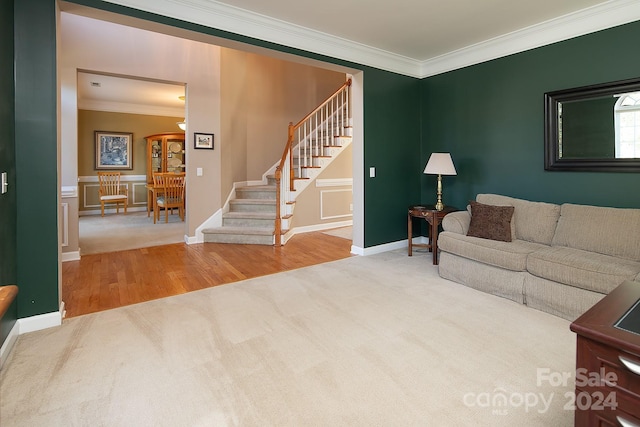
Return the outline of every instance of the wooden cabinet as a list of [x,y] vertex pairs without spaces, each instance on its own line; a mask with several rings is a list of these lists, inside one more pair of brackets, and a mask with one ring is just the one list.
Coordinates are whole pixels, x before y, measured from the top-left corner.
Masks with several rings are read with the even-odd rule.
[[[640,324],[640,317],[636,311],[640,309],[640,282],[625,282],[570,325],[577,336],[576,384],[575,395],[575,426],[583,427],[598,426],[621,426],[625,427],[640,426]],[[620,327],[621,319],[629,320],[630,331]]]
[[185,137],[184,133],[164,133],[160,134],[150,135],[145,138],[147,142],[147,183],[153,183],[153,173],[158,172],[173,172],[175,173],[186,172],[185,163]]

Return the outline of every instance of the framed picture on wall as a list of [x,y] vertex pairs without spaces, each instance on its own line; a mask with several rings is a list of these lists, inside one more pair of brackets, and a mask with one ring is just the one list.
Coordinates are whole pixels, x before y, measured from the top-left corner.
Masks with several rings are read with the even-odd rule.
[[194,133],[194,149],[214,149],[214,134],[202,133]]
[[132,140],[133,133],[121,132],[95,131],[95,169],[98,170],[104,169],[108,170],[123,169],[133,169]]

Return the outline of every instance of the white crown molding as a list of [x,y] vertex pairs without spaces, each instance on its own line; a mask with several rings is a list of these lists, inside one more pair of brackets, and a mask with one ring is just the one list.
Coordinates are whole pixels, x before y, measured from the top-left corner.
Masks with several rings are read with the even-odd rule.
[[178,117],[185,117],[185,112],[184,108],[161,107],[152,105],[138,104],[90,100],[80,100],[78,103],[78,109],[85,110],[124,113],[159,116]]
[[640,2],[636,0],[614,0],[550,20],[445,54],[422,62],[420,74],[421,78],[438,74],[543,46],[624,24],[640,20]]
[[640,2],[636,0],[613,0],[482,42],[440,56],[422,61],[385,51],[255,13],[211,0],[105,0],[109,2],[214,28],[355,63],[369,66],[413,77],[423,78],[568,39],[604,29],[640,20]]
[[175,18],[193,23],[274,43],[356,63],[367,65],[401,74],[417,77],[420,67],[420,62],[413,59],[300,26],[211,0],[106,0],[108,2]]

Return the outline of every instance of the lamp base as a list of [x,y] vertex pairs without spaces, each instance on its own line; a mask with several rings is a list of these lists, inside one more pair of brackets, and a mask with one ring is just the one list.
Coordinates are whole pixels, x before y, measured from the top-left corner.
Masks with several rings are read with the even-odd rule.
[[442,185],[441,174],[438,174],[437,183],[437,202],[435,206],[436,211],[441,211],[444,209],[444,205],[442,202]]

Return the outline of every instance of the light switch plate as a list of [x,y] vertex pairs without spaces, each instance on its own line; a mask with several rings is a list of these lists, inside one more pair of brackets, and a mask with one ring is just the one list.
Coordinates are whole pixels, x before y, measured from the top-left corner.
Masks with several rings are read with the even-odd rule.
[[376,175],[376,168],[374,167],[370,167],[370,169],[369,173],[371,178],[375,177]]
[[8,189],[7,174],[7,172],[2,172],[1,175],[1,180],[0,184],[1,188],[1,194],[3,194],[7,193]]

